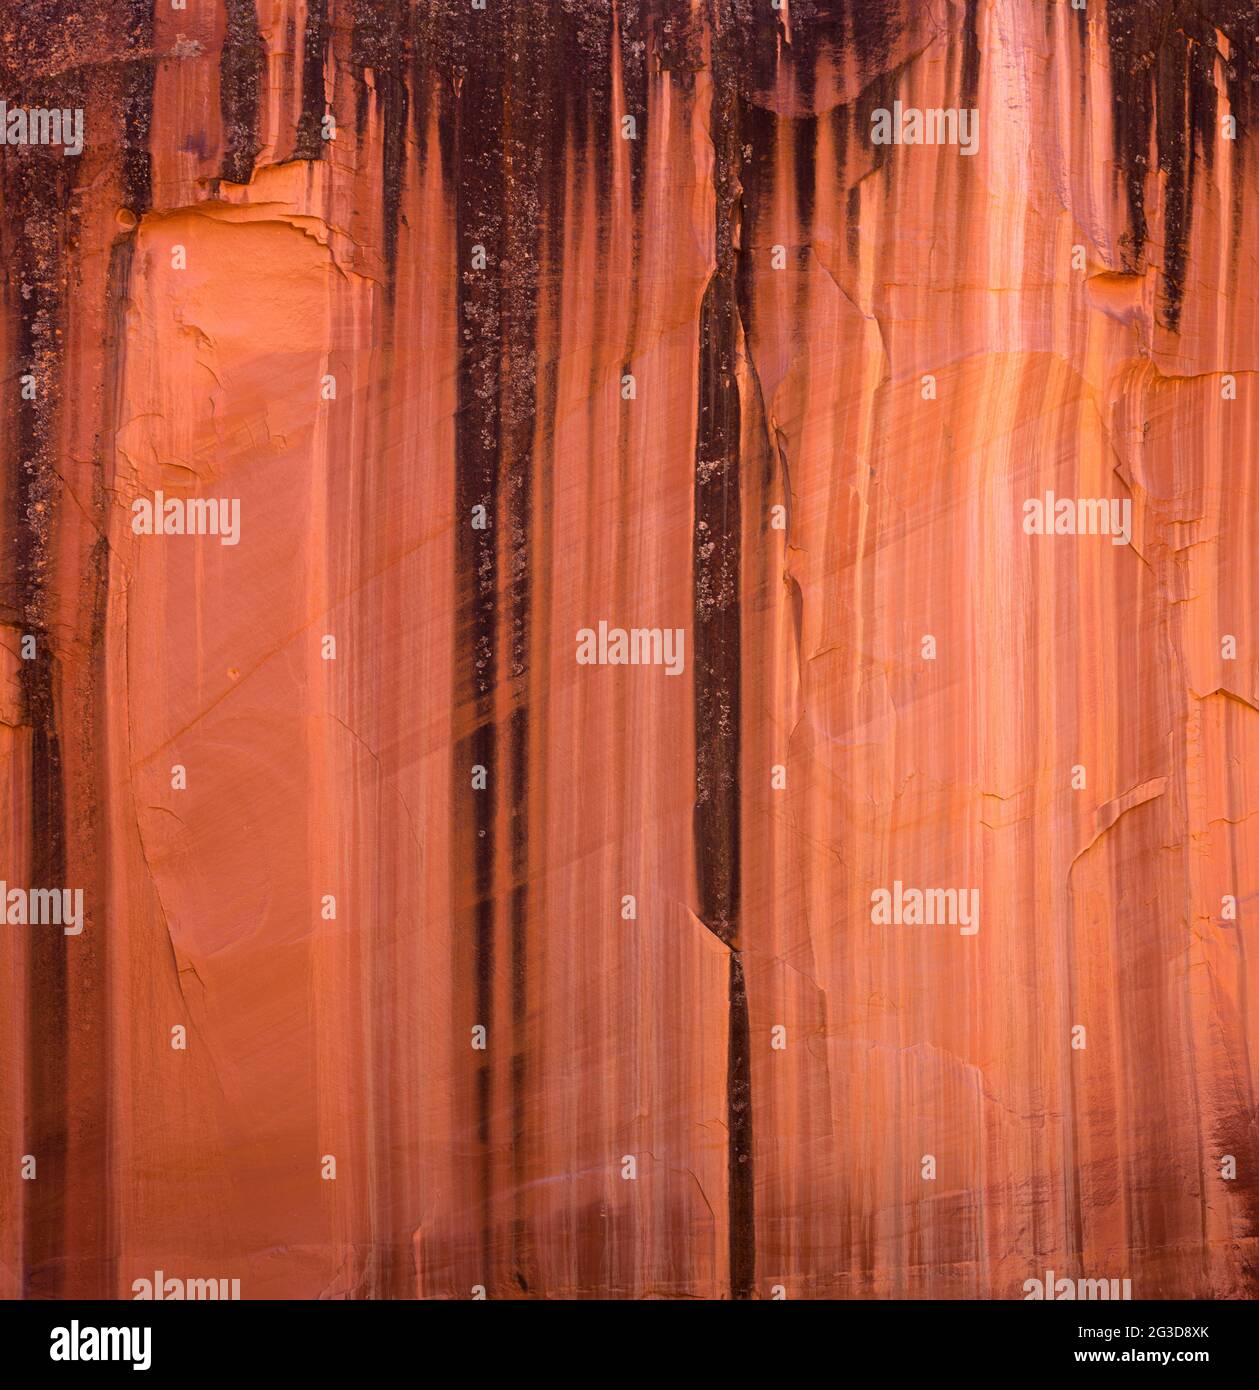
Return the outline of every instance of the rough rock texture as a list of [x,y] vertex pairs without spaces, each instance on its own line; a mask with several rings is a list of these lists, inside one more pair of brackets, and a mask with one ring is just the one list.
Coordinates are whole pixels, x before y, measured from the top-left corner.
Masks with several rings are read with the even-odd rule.
[[[1241,0],[782,0],[187,0],[23,0],[0,20],[0,98],[86,111],[85,149],[0,148],[3,398],[0,408],[0,879],[84,891],[85,931],[7,923],[0,959],[0,1296],[129,1296],[138,1278],[235,1277],[248,1297],[1017,1297],[1042,1274],[1132,1278],[1134,1297],[1252,1297],[1259,1285],[1259,1149],[1255,1089],[1259,771],[1259,17]],[[683,629],[686,668],[577,664],[576,633],[599,624]],[[239,500],[240,537],[136,535],[133,502],[164,496]],[[894,885],[979,890],[979,929],[877,922],[871,896]],[[1045,495],[1130,502],[1132,536],[1026,534],[1023,501]],[[878,110],[976,109],[979,147],[871,143]]]

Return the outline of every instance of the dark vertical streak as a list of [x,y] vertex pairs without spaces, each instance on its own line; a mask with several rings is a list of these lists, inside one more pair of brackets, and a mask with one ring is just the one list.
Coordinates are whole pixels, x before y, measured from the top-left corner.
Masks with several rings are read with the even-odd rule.
[[[29,299],[19,299],[19,350],[24,363],[39,363],[41,381],[47,388],[43,406],[23,401],[19,414],[18,518],[17,563],[24,632],[36,635],[36,660],[23,662],[19,671],[24,723],[30,726],[30,798],[28,886],[35,888],[66,887],[64,776],[56,716],[55,674],[50,632],[43,617],[51,500],[49,430],[56,410],[61,362],[53,324],[62,311],[55,287],[38,281]],[[55,930],[28,928],[27,1098],[24,1149],[37,1159],[39,1178],[22,1184],[25,1224],[23,1297],[56,1297],[61,1294],[66,1242],[68,1067],[69,1033],[67,939]],[[25,282],[35,268],[26,265],[22,273]]]
[[[11,462],[5,485],[12,502],[13,531],[8,539],[12,577],[5,582],[6,609],[23,634],[35,637],[35,657],[22,660],[17,671],[30,765],[27,863],[0,864],[0,876],[33,889],[66,888],[65,784],[58,721],[58,669],[54,653],[56,465],[57,431],[62,404],[69,201],[73,182],[72,161],[33,149],[6,150],[3,161],[4,255],[10,270],[6,309],[12,319],[18,374],[31,373],[37,379],[35,400],[9,393]],[[23,1218],[23,1297],[54,1298],[65,1293],[69,1178],[67,1170],[70,1063],[69,989],[66,936],[54,928],[29,926],[26,931],[25,1127],[19,1152],[36,1158],[38,1178],[20,1183]],[[24,92],[8,97],[15,104],[36,98]],[[20,33],[18,51],[33,35]]]
[[755,1272],[755,1227],[752,1143],[750,1028],[746,985],[741,954],[733,949],[729,959],[729,1036],[727,1078],[728,1121],[730,1132],[728,1149],[731,1295],[735,1300],[753,1297]]
[[638,139],[627,142],[630,164],[631,201],[635,216],[636,235],[643,206],[646,184],[646,156],[648,137],[647,67],[644,18],[638,0],[623,0],[618,9],[618,19],[621,77],[626,113],[635,116]]
[[[455,190],[459,361],[456,448],[457,567],[460,605],[457,707],[466,730],[457,742],[454,775],[460,804],[472,764],[489,770],[489,791],[473,793],[471,813],[458,817],[470,838],[463,861],[472,861],[475,892],[470,914],[473,942],[475,1019],[492,1034],[475,1082],[477,1135],[480,1148],[481,1251],[487,1277],[491,1275],[495,1076],[490,1059],[510,1047],[507,1073],[512,1184],[509,1278],[516,1289],[528,1293],[537,1281],[527,1210],[529,1086],[528,992],[531,555],[534,499],[534,442],[538,417],[538,330],[545,226],[555,226],[563,196],[560,153],[569,135],[574,72],[583,70],[583,16],[520,2],[456,18],[444,40],[452,93],[438,112],[442,163]],[[508,968],[508,1031],[493,1018],[495,971]],[[507,844],[496,843],[495,810],[507,809]],[[495,940],[499,897],[505,898],[507,941]],[[471,512],[479,504],[487,508],[489,528],[472,530]],[[486,266],[474,268],[473,247],[484,247]],[[510,890],[501,890],[495,868],[508,874]]]
[[[107,513],[116,483],[108,466],[118,421],[123,419],[126,317],[136,242],[133,234],[118,239],[112,247],[106,286],[106,372],[101,423],[94,450],[93,510],[99,519],[100,537],[94,545],[86,577],[90,615],[90,684],[83,721],[96,737],[99,730],[100,746],[92,749],[94,770],[102,779],[108,775],[105,713],[110,708],[106,649],[110,570]],[[109,1179],[113,1176],[112,1112],[109,1095],[103,1094],[101,1109],[101,1201],[106,1204],[107,1222],[103,1235],[109,1259],[102,1263],[98,1296],[108,1297],[117,1286],[118,1251],[116,1202]],[[100,1014],[103,1025],[109,1021],[110,936],[105,930],[78,939],[87,949],[102,1002]],[[111,1075],[111,1029],[102,1025],[94,1044],[94,1064],[100,1074]],[[148,129],[151,106],[153,68],[147,65],[148,85],[139,84],[137,128]],[[108,902],[108,860],[106,856],[99,872],[99,902]]]
[[410,29],[408,23],[407,0],[355,0],[350,61],[359,78],[356,107],[360,146],[366,133],[369,90],[363,74],[371,69],[382,128],[381,175],[383,206],[383,247],[388,275],[387,294],[391,304],[396,287],[399,227],[405,167],[409,100],[407,77],[410,64]]
[[[793,166],[795,189],[796,214],[802,230],[806,236],[810,236],[815,199],[816,161],[815,154],[817,146],[818,122],[817,117],[804,117],[792,123],[794,161]],[[772,152],[768,152],[767,159],[772,171]]]
[[1178,326],[1191,220],[1189,193],[1192,186],[1195,148],[1192,134],[1186,130],[1187,106],[1190,98],[1185,85],[1185,73],[1188,47],[1182,35],[1168,36],[1158,56],[1158,77],[1156,83],[1156,126],[1160,168],[1167,176],[1164,210],[1165,255],[1164,274],[1165,310],[1168,326],[1174,329]]
[[[553,339],[547,343],[548,356],[538,362],[535,406],[540,422],[532,477],[533,514],[541,521],[531,539],[531,569],[535,577],[531,602],[534,613],[530,629],[531,646],[544,650],[554,608],[548,580],[553,573],[554,539],[548,519],[554,516],[556,477],[554,428],[558,410],[560,373]],[[521,1095],[519,1114],[513,1119],[517,1188],[516,1227],[513,1256],[519,1276],[533,1289],[541,1282],[523,1200],[529,1152],[525,1133],[527,1114],[525,1100],[532,1077],[523,1058],[519,1078],[513,1078],[513,1096]],[[552,155],[555,174],[541,209],[539,254],[548,270],[562,262],[567,211],[567,187],[560,173],[563,163]],[[547,273],[538,284],[537,320],[557,325],[560,313],[560,275]],[[528,1022],[527,977],[523,952],[515,984],[518,991],[520,1015],[512,1020],[516,1038],[522,1038]],[[549,823],[547,800],[551,783],[543,767],[532,799],[541,824]],[[568,101],[559,99],[556,87],[551,88],[557,99],[555,140],[567,140],[570,123]],[[544,702],[538,720],[530,722],[533,736],[540,744],[546,744],[547,712]],[[558,92],[567,92],[569,84],[561,81]],[[513,1011],[517,1009],[517,997],[513,995]],[[535,1095],[540,1087],[533,1080]]]
[[[22,1183],[22,1291],[30,1297],[105,1297],[113,1291],[109,1122],[109,1044],[105,856],[87,788],[102,771],[100,720],[108,581],[104,463],[108,426],[102,422],[94,443],[90,501],[98,536],[86,545],[76,509],[62,509],[65,390],[71,370],[64,351],[72,331],[72,276],[78,245],[80,179],[92,166],[89,155],[67,158],[58,149],[5,149],[0,164],[4,218],[0,225],[15,374],[35,376],[35,399],[6,394],[6,436],[11,465],[4,473],[10,561],[0,579],[0,615],[35,640],[35,656],[18,664],[23,748],[29,761],[27,863],[0,863],[0,875],[31,888],[83,890],[85,934],[70,939],[55,927],[26,927],[24,1120],[19,1151],[36,1157],[38,1178]],[[124,205],[141,214],[151,203],[149,136],[154,75],[152,6],[149,0],[110,0],[95,13],[123,36],[116,63],[65,65],[56,57],[75,50],[85,6],[72,3],[32,4],[13,11],[0,55],[0,87],[11,106],[30,104],[84,109],[85,145],[107,150],[103,166]],[[104,304],[110,347],[116,349],[130,263],[130,241],[112,248]],[[117,360],[110,350],[104,379],[106,414],[117,387]],[[68,634],[58,619],[75,603],[79,620]],[[62,659],[67,647],[88,652],[86,663]]]
[[301,85],[301,106],[294,151],[295,158],[313,160],[322,159],[326,142],[322,139],[323,120],[327,107],[325,79],[330,33],[327,11],[328,0],[307,0],[306,18],[303,34]]
[[528,1018],[529,806],[531,583],[535,475],[534,444],[538,426],[539,386],[538,332],[545,258],[555,253],[543,240],[545,226],[554,226],[564,198],[561,157],[570,133],[568,96],[574,72],[582,71],[582,33],[561,10],[522,3],[513,6],[503,126],[505,252],[499,270],[502,289],[501,484],[505,578],[505,620],[510,660],[508,676],[511,707],[509,728],[511,893],[510,912],[512,1066],[510,1079],[513,1197],[511,1244],[512,1279],[526,1293],[538,1281],[528,1214],[529,1022]]
[[246,184],[252,179],[255,159],[262,146],[259,133],[262,82],[266,53],[253,0],[225,0],[227,26],[220,58],[220,106],[223,129],[224,151],[220,176],[231,182]]
[[510,658],[509,678],[512,705],[508,729],[510,773],[510,867],[512,888],[509,907],[511,1048],[510,1097],[513,1212],[510,1247],[512,1278],[520,1290],[528,1293],[533,1272],[524,1201],[527,1178],[527,937],[529,846],[528,801],[530,713],[528,699],[531,516],[533,477],[533,441],[536,419],[540,207],[544,149],[554,153],[563,130],[563,104],[560,100],[558,122],[549,118],[564,84],[556,69],[553,36],[547,17],[529,13],[527,5],[513,11],[503,130],[504,186],[504,252],[499,268],[504,309],[502,375],[502,513],[506,574],[505,612]]
[[[459,604],[455,658],[457,729],[452,777],[455,799],[456,885],[463,865],[472,864],[472,904],[457,900],[461,932],[469,928],[472,939],[474,1024],[487,1028],[488,1051],[474,1052],[477,1143],[479,1147],[480,1257],[488,1278],[492,1247],[491,1060],[498,1043],[493,1014],[494,934],[494,809],[501,779],[494,758],[494,694],[499,664],[495,641],[497,628],[500,429],[500,369],[504,350],[499,269],[505,251],[503,220],[504,176],[501,144],[504,22],[501,6],[458,18],[452,68],[455,80],[452,117],[442,122],[443,163],[450,168],[456,203],[456,328],[459,349],[455,443],[456,561]],[[488,790],[470,791],[471,768],[479,764],[488,770]],[[477,505],[486,507],[487,529],[472,529],[472,511]],[[473,269],[473,247],[485,247],[486,269]]]
[[860,253],[860,218],[861,192],[859,187],[855,185],[849,189],[846,199],[845,230],[845,248],[849,261],[855,264],[858,262]]
[[[151,157],[148,146],[151,122],[155,68],[152,58],[127,64],[123,72],[122,112],[123,118],[122,153],[123,196],[126,206],[139,215],[149,209],[151,202]],[[127,45],[141,53],[151,53],[153,45],[153,8],[149,0],[129,0],[131,20]]]
[[963,43],[961,85],[961,106],[974,109],[978,104],[980,71],[982,56],[978,39],[978,10],[979,0],[967,0],[963,25]]
[[[69,1071],[67,1057],[69,1030],[67,940],[57,929],[28,928],[27,1121],[23,1150],[37,1158],[39,1179],[23,1183],[25,1235],[23,1297],[52,1298],[62,1296],[66,1252],[66,1194],[71,1178],[67,1171]],[[49,655],[25,665],[22,682],[26,719],[31,722],[31,815],[29,829],[32,841],[28,880],[32,888],[65,886],[66,877],[64,785],[60,745],[53,723],[52,659]],[[41,648],[48,641],[40,632]]]
[[[389,418],[395,373],[395,303],[399,232],[405,171],[410,39],[405,0],[356,0],[347,6],[350,32],[348,62],[355,86],[356,153],[374,187],[368,157],[379,157],[380,233],[386,276],[376,343],[380,351],[379,386],[370,391],[376,402],[368,412],[373,436],[376,422]],[[365,1286],[369,1295],[390,1299],[411,1297],[415,1289],[413,1254],[404,1233],[412,1216],[406,1207],[412,1181],[396,1160],[409,1138],[390,1079],[401,966],[394,937],[385,935],[372,953],[372,1011],[370,1045],[373,1069],[382,1080],[379,1103],[372,1107],[373,1167],[371,1192],[373,1228],[379,1233]],[[333,11],[312,39],[308,55],[312,71],[326,48]],[[316,92],[311,93],[308,109],[322,123],[322,58]]]
[[[1192,225],[1194,177],[1199,153],[1210,168],[1218,132],[1216,67],[1224,71],[1232,113],[1237,119],[1238,184],[1244,157],[1244,143],[1259,73],[1259,29],[1252,0],[1167,0],[1155,5],[1146,0],[1107,0],[1107,26],[1112,82],[1112,125],[1118,165],[1124,179],[1130,226],[1121,242],[1126,269],[1140,272],[1150,232],[1145,201],[1152,149],[1166,184],[1163,236],[1163,320],[1171,332],[1179,331]],[[1228,60],[1221,54],[1220,34],[1227,38]]]
[[729,1260],[732,1298],[745,1299],[752,1296],[755,1266],[749,1025],[745,982],[738,942],[740,870],[739,758],[740,754],[740,401],[735,373],[739,339],[736,290],[741,151],[738,80],[732,48],[738,36],[730,0],[712,0],[712,138],[715,151],[716,265],[701,308],[693,544],[696,756],[695,848],[701,919],[730,948],[727,1116],[729,1195]]
[[456,77],[464,70],[459,57],[467,55],[468,34],[463,10],[452,12],[452,0],[443,0],[438,4],[412,6],[410,13],[410,110],[419,168],[422,174],[427,157],[428,122],[435,113],[438,119],[439,148],[443,179],[448,181],[454,172],[450,162],[453,151],[453,139],[449,124],[453,118]]

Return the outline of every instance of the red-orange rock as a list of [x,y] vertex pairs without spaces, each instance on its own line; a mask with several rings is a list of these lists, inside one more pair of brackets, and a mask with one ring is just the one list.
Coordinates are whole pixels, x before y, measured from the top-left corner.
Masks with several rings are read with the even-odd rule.
[[1255,1085],[1259,626],[1255,460],[1259,426],[1259,41],[1249,0],[1206,0],[1170,22],[1155,0],[1100,0],[1086,9],[1022,0],[522,0],[235,0],[178,11],[142,0],[26,1],[5,21],[0,90],[9,110],[83,112],[84,148],[11,142],[0,148],[4,485],[0,492],[0,877],[34,916],[51,888],[83,891],[84,931],[7,919],[0,961],[0,1296],[130,1298],[139,1279],[239,1279],[241,1297],[1017,1297],[1042,1273],[1131,1280],[1134,1298],[1254,1296],[1259,1212]]

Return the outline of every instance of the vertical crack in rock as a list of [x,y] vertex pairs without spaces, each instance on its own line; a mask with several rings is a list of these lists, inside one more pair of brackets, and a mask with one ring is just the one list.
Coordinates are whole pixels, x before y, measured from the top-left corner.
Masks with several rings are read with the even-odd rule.
[[695,646],[696,789],[694,834],[701,921],[730,948],[727,1094],[730,1292],[734,1300],[752,1297],[755,1250],[749,1024],[745,980],[738,938],[740,854],[740,528],[739,459],[740,407],[736,370],[738,347],[736,292],[740,149],[738,80],[735,51],[737,17],[731,0],[711,0],[712,88],[711,135],[715,153],[716,266],[702,303],[699,339],[698,419],[695,472],[693,561]]

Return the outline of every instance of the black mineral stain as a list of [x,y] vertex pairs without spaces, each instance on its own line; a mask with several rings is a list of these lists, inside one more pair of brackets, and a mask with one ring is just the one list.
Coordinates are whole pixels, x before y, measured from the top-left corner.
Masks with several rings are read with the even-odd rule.
[[254,0],[225,0],[226,30],[220,57],[220,103],[224,148],[220,172],[222,179],[244,185],[251,180],[257,155],[262,147],[259,131],[262,83],[267,50],[261,34]]
[[[472,936],[474,1023],[487,1029],[490,1050],[474,1053],[477,1139],[479,1150],[480,1260],[488,1271],[492,1254],[491,1057],[498,1038],[493,1008],[495,805],[502,779],[494,757],[494,696],[500,660],[497,644],[499,481],[501,426],[499,374],[504,348],[499,264],[505,252],[503,214],[505,176],[500,135],[506,18],[500,6],[460,18],[453,30],[461,41],[451,54],[451,93],[439,120],[443,167],[448,169],[455,200],[456,324],[458,351],[455,463],[457,620],[454,700],[457,722],[451,775],[455,798],[455,884],[458,892],[463,864],[473,865],[473,901],[457,898],[458,936]],[[471,790],[473,766],[487,769],[487,789]],[[484,507],[485,528],[473,528],[473,512]]]
[[328,0],[307,0],[305,22],[302,39],[301,84],[301,106],[293,156],[299,159],[317,160],[322,158],[328,142],[323,139],[323,121],[328,109],[325,87],[325,74],[331,34],[327,10]]
[[740,835],[741,629],[739,603],[741,527],[740,472],[740,398],[735,374],[739,349],[737,241],[742,153],[736,15],[734,0],[711,0],[713,84],[711,135],[715,152],[716,266],[702,302],[699,336],[698,422],[695,467],[693,548],[696,757],[696,796],[693,825],[701,920],[730,949],[727,1093],[730,1293],[735,1300],[753,1296],[755,1265],[749,1023],[744,973],[739,953]]
[[802,228],[807,230],[812,224],[815,200],[816,156],[818,129],[818,117],[811,116],[800,118],[793,122],[795,198],[797,220]]
[[515,6],[511,16],[501,133],[504,254],[497,258],[494,272],[500,275],[503,315],[501,371],[500,542],[506,547],[503,608],[510,663],[504,674],[510,705],[507,731],[510,844],[510,998],[512,1059],[509,1079],[513,1204],[510,1246],[512,1277],[523,1291],[539,1278],[528,1219],[529,1131],[528,969],[530,729],[529,687],[534,446],[538,405],[537,335],[543,251],[541,236],[553,198],[550,180],[559,167],[553,153],[564,148],[567,114],[564,76],[573,62],[560,12],[550,9],[541,14]]
[[141,56],[123,68],[121,102],[123,122],[122,143],[123,196],[125,205],[139,216],[151,206],[151,158],[149,147],[155,68],[153,57],[153,7],[149,0],[129,0],[130,20],[127,32],[127,46]]
[[[8,147],[0,155],[3,302],[16,375],[34,376],[34,397],[15,388],[4,400],[6,564],[0,574],[0,620],[35,640],[35,654],[18,667],[21,721],[30,764],[27,887],[83,889],[85,934],[68,938],[54,927],[27,928],[24,1151],[37,1157],[38,1179],[22,1183],[22,1287],[26,1297],[105,1297],[114,1292],[109,1145],[109,1037],[105,858],[91,802],[68,791],[68,767],[80,789],[99,756],[108,586],[106,424],[95,435],[91,492],[67,508],[62,482],[68,357],[79,260],[81,183],[108,179],[123,204],[139,215],[151,205],[149,140],[154,76],[153,6],[145,0],[29,0],[6,17],[5,43],[0,48],[0,90],[10,105],[83,109],[84,152],[67,158],[59,147]],[[107,409],[117,388],[115,347],[132,241],[125,237],[111,249],[104,304],[110,334],[103,388]],[[73,542],[85,506],[98,535],[77,566],[59,567],[58,534]],[[77,605],[78,625],[69,635],[54,615],[66,612],[68,597]],[[61,660],[69,643],[89,653],[85,666]]]
[[[1255,105],[1255,84],[1259,79],[1259,19],[1250,0],[1107,0],[1107,22],[1112,80],[1112,122],[1117,159],[1126,192],[1129,228],[1121,243],[1126,271],[1141,272],[1151,232],[1146,201],[1151,152],[1165,181],[1165,200],[1162,305],[1163,321],[1172,332],[1178,330],[1184,297],[1196,175],[1199,159],[1210,169],[1219,132],[1216,70],[1223,71],[1232,115],[1236,116],[1239,164],[1244,158],[1244,144]],[[1220,34],[1226,37],[1230,58],[1221,54]]]
[[[1209,1198],[1222,1197],[1232,1215],[1232,1236],[1244,1267],[1245,1287],[1252,1293],[1259,1285],[1259,1260],[1254,1253],[1254,1243],[1259,1236],[1259,1112],[1253,1105],[1243,1102],[1223,1114],[1216,1124],[1205,1172],[1207,1190],[1203,1194],[1204,1207]],[[1230,1178],[1223,1177],[1222,1160],[1229,1155],[1234,1161],[1235,1175]]]
[[[59,713],[55,625],[55,519],[58,502],[57,467],[58,424],[61,413],[72,200],[80,159],[64,157],[57,147],[6,148],[0,161],[3,207],[4,303],[18,374],[34,377],[34,399],[14,381],[5,393],[7,453],[4,484],[12,528],[5,538],[7,563],[0,584],[3,620],[35,642],[34,655],[18,664],[21,715],[29,761],[26,865],[4,866],[9,881],[36,890],[68,887],[65,783]],[[70,1025],[67,941],[56,927],[28,926],[26,932],[25,1100],[21,1153],[36,1157],[38,1177],[21,1183],[23,1297],[54,1298],[65,1293],[68,1273]],[[77,75],[60,82],[43,76],[45,44],[56,53],[67,14],[63,6],[43,4],[11,15],[0,69],[9,106],[87,106],[87,93]]]
[[351,40],[351,65],[356,78],[356,124],[361,148],[368,129],[368,107],[371,96],[365,73],[371,71],[381,126],[383,246],[387,270],[387,294],[391,303],[396,289],[400,221],[407,149],[411,31],[408,0],[354,0]]
[[[625,108],[636,114],[638,139],[630,142],[630,184],[632,211],[632,263],[630,293],[630,315],[620,375],[632,374],[634,357],[639,339],[641,298],[639,281],[643,235],[647,162],[649,74],[660,59],[658,48],[658,15],[654,9],[631,1],[618,10],[621,72]],[[621,419],[616,446],[618,486],[628,485],[630,465],[629,452],[629,415],[626,411]]]
[[814,93],[818,65],[825,59],[842,71],[848,61],[854,62],[861,73],[882,72],[896,43],[908,26],[906,0],[792,0],[790,7],[791,43],[785,43],[786,25],[782,12],[750,0],[730,0],[731,17],[736,27],[730,37],[736,48],[744,95],[762,105],[780,90],[781,78],[788,74],[798,96],[807,105]]
[[636,229],[642,212],[646,181],[648,138],[648,23],[639,0],[625,0],[618,8],[621,77],[626,113],[634,116],[636,124],[636,138],[626,142],[629,153],[631,197]]
[[[554,373],[539,367],[537,337],[544,290],[555,285],[557,266],[543,263],[562,247],[564,150],[585,151],[607,199],[612,135],[610,8],[545,6],[517,2],[452,21],[445,34],[416,31],[432,61],[424,63],[425,107],[436,89],[442,166],[455,193],[458,360],[456,436],[457,584],[460,597],[456,701],[461,725],[454,765],[462,862],[474,864],[474,901],[463,908],[473,941],[475,1018],[509,1049],[509,1127],[513,1184],[508,1279],[526,1292],[540,1282],[528,1215],[530,1089],[528,989],[531,583],[535,497],[534,445],[539,423],[539,397],[554,399]],[[493,1044],[478,1063],[476,1126],[480,1147],[481,1253],[487,1271],[494,1255],[492,1150],[499,1136],[494,1109]],[[494,1019],[494,977],[509,970],[509,1018]],[[488,790],[464,793],[474,763],[488,769]],[[497,843],[494,813],[507,811],[507,844]],[[507,941],[496,940],[496,914],[505,900]],[[483,531],[470,525],[474,506],[485,506],[488,523]]]
[[[601,227],[611,218],[613,139],[619,139],[612,87],[613,11],[610,3],[546,6],[516,0],[475,13],[448,6],[424,17],[413,29],[412,86],[418,121],[435,107],[442,172],[455,200],[458,357],[456,432],[457,587],[460,598],[456,700],[460,730],[454,756],[459,860],[473,865],[474,899],[459,909],[473,941],[475,1016],[510,1053],[507,1077],[513,1194],[508,1279],[520,1291],[540,1283],[527,1209],[532,1078],[529,1055],[529,938],[530,659],[535,497],[534,447],[540,424],[554,421],[555,365],[539,361],[538,326],[544,306],[554,312],[565,209],[565,153],[593,175]],[[482,1261],[489,1270],[494,1253],[492,1148],[503,1141],[495,1115],[494,1044],[479,1057],[476,1089]],[[629,75],[630,103],[645,100],[645,66],[637,5],[621,10],[622,57]],[[629,152],[631,183],[641,191],[645,110]],[[494,980],[503,969],[509,972],[509,1018],[494,1019]],[[488,790],[468,792],[470,768],[477,763],[488,770]],[[497,809],[506,810],[507,843],[494,828]],[[500,902],[505,905],[506,940],[495,939]],[[486,507],[487,528],[472,528],[472,510]]]
[[979,0],[967,0],[963,28],[963,53],[960,94],[960,105],[965,108],[977,108],[979,96],[979,83],[982,57],[978,39],[978,16]]

